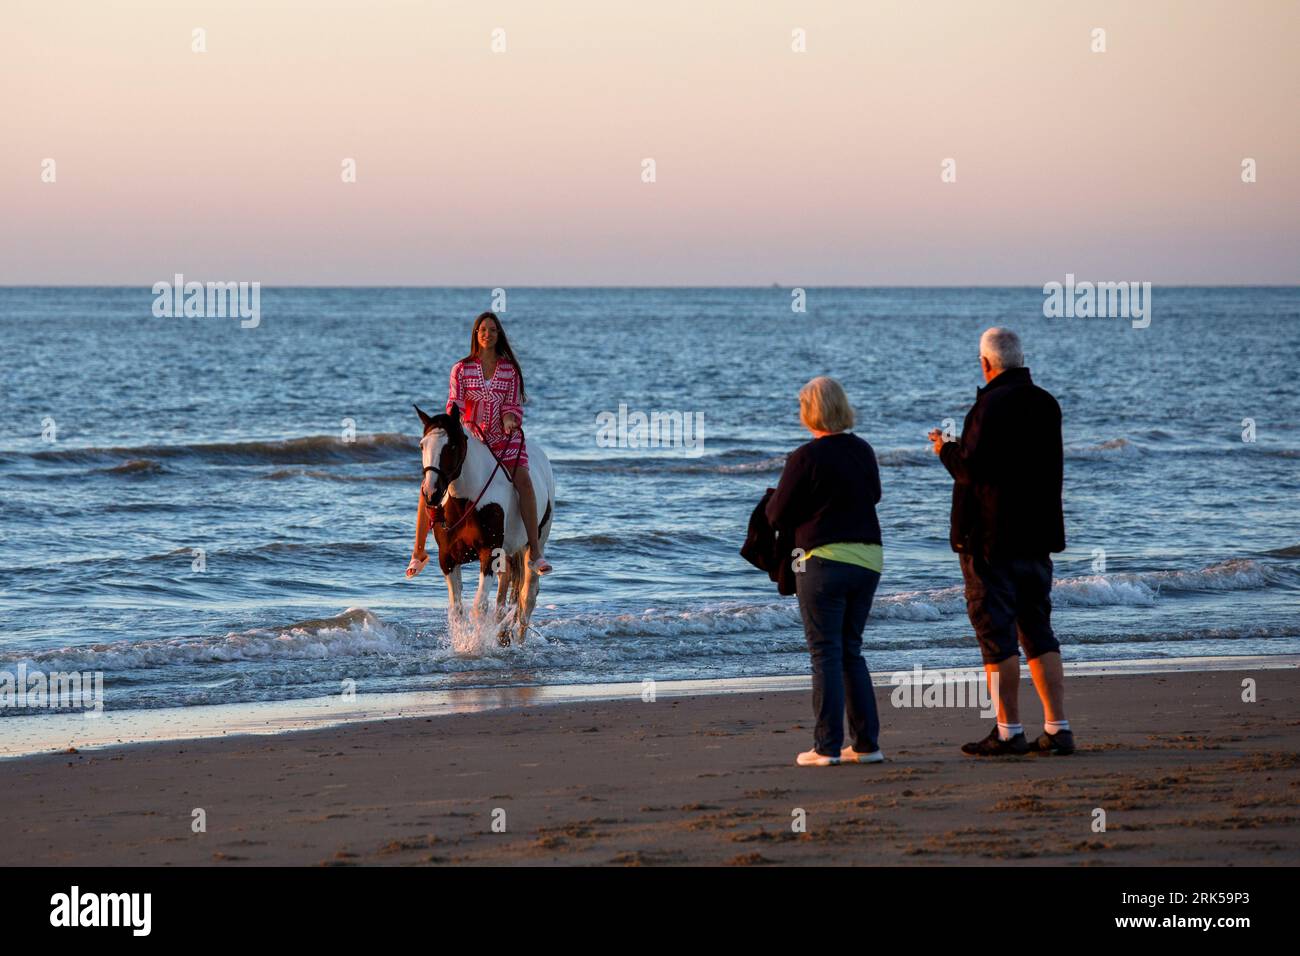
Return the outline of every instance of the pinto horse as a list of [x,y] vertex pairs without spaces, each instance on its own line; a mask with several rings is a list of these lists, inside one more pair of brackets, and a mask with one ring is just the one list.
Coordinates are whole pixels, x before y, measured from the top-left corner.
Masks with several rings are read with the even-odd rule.
[[[424,472],[419,534],[433,530],[438,550],[438,562],[448,586],[450,616],[463,614],[460,567],[476,560],[479,565],[479,584],[471,609],[476,617],[486,611],[488,578],[495,573],[498,578],[496,619],[501,627],[497,641],[505,647],[514,637],[522,646],[536,602],[539,576],[528,564],[526,531],[520,513],[518,495],[512,483],[513,470],[502,464],[486,444],[465,431],[457,406],[449,413],[431,416],[414,406],[423,426],[421,445]],[[544,547],[549,535],[555,499],[555,484],[549,460],[540,448],[529,448],[529,467],[537,503],[539,543]]]

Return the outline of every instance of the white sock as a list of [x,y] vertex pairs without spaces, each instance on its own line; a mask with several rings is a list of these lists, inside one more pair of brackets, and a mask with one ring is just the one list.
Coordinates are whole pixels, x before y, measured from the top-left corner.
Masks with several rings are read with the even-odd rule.
[[1062,731],[1066,731],[1070,730],[1070,725],[1068,720],[1062,720],[1060,721],[1046,721],[1044,725],[1044,732],[1050,735],[1054,735]]
[[1004,724],[1000,722],[997,724],[999,739],[1005,741],[1010,739],[1017,734],[1023,733],[1023,727],[1021,723],[1011,724]]

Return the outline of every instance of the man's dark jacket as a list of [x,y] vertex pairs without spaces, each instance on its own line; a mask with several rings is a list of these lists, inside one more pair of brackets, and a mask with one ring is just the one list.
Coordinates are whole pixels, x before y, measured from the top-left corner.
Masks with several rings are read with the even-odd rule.
[[1028,368],[1006,369],[977,392],[977,399],[965,419],[961,439],[944,444],[939,457],[954,479],[950,540],[952,550],[994,560],[1005,558],[1042,558],[1065,549],[1062,497],[1063,475],[1063,449],[1060,407],[1051,394],[1033,384]]

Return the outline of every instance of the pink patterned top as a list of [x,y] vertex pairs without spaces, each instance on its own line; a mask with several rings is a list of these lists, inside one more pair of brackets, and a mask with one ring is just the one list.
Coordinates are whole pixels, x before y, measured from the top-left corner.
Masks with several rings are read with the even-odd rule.
[[481,362],[477,358],[456,362],[451,371],[446,409],[449,413],[454,406],[460,408],[463,421],[492,449],[505,465],[527,467],[528,459],[522,436],[518,434],[506,435],[501,417],[509,412],[522,424],[523,413],[517,368],[507,359],[499,358],[492,379],[485,381]]

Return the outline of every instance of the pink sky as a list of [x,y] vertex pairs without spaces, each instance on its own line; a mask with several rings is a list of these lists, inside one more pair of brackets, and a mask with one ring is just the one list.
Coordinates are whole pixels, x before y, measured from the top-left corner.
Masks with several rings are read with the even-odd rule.
[[[141,0],[126,6],[94,0],[5,0],[0,17],[0,211],[0,283],[150,283],[173,276],[286,284],[1040,284],[1065,277],[1180,283],[1297,283],[1300,263],[1300,4],[1278,0],[1098,2],[871,2],[716,0],[493,2],[410,0]],[[1242,158],[1258,161],[1258,183],[1241,183]],[[1090,52],[1092,28],[1106,29],[1107,53]],[[208,53],[191,52],[193,28],[205,28]],[[940,182],[940,163],[955,158],[957,183]],[[341,162],[356,159],[358,182],[341,182]],[[641,161],[656,160],[657,183],[641,182]],[[807,53],[791,52],[793,29],[806,30]],[[40,181],[45,158],[56,160],[57,182]],[[490,50],[496,27],[505,29],[506,53]]]

